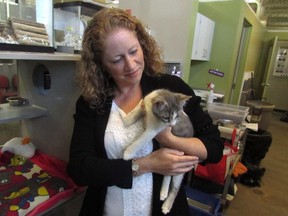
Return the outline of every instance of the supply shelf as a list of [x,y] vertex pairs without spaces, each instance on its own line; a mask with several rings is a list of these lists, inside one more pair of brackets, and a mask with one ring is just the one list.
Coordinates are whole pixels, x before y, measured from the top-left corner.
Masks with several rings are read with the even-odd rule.
[[[214,199],[215,196],[218,197],[220,206],[224,208],[228,200],[227,198],[228,192],[230,189],[231,183],[233,184],[232,177],[234,169],[237,163],[241,161],[242,156],[245,146],[246,139],[247,135],[247,128],[243,124],[233,127],[217,126],[221,134],[221,137],[229,142],[232,141],[234,132],[234,138],[233,146],[238,149],[237,153],[235,155],[231,160],[227,161],[228,168],[226,165],[226,173],[223,185],[216,183],[211,179],[203,179],[198,176],[194,176],[194,180],[192,180],[192,185],[191,185],[193,189],[203,193],[207,196],[205,201],[198,201],[198,202],[206,204],[207,200]],[[190,204],[190,208],[195,208],[197,207],[197,211],[205,211],[204,207],[200,205],[193,206],[196,204]],[[201,215],[221,215],[220,210],[215,212],[215,214],[205,212],[205,214],[202,213]],[[209,191],[208,187],[213,191]],[[190,183],[188,181],[188,186]]]
[[1,104],[0,107],[0,123],[5,123],[14,121],[27,119],[39,117],[44,116],[46,116],[48,113],[47,109],[44,108],[36,105],[29,105],[15,106],[11,106],[7,103],[5,104]]
[[236,165],[239,161],[241,161],[242,156],[245,146],[247,134],[247,128],[243,125],[238,126],[240,127],[230,128],[226,127],[218,126],[218,128],[221,134],[221,137],[227,139],[231,139],[234,128],[236,130],[234,144],[233,142],[233,146],[238,148],[238,150],[237,154],[232,162],[233,163],[230,163],[223,187],[223,191],[220,197],[221,197],[221,205],[223,206],[226,204],[229,187],[232,177],[233,171]]
[[80,55],[78,54],[61,53],[61,52],[50,53],[30,52],[10,51],[0,51],[0,59],[8,59],[23,60],[42,60],[61,61],[79,61],[80,59]]

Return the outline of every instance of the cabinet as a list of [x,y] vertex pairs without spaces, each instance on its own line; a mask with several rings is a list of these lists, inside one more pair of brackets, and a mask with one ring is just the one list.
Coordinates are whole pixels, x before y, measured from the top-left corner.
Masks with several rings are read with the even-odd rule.
[[[48,111],[47,109],[34,104],[33,98],[30,102],[30,98],[28,96],[30,104],[21,106],[11,106],[8,104],[0,104],[0,123],[4,123],[21,120],[39,117],[48,115]],[[40,53],[18,52],[0,51],[0,59],[14,59],[20,61],[26,60],[30,60],[34,59],[36,61],[47,60],[52,61],[50,60],[57,61],[76,61],[80,59],[79,55],[66,54],[62,53]],[[26,75],[22,74],[18,74],[20,78],[21,77]],[[23,70],[23,67],[20,68]]]
[[62,45],[63,46],[71,48],[74,47],[74,52],[77,53],[82,49],[82,39],[84,31],[87,26],[89,22],[95,14],[97,12],[104,8],[108,8],[117,7],[117,2],[100,0],[96,1],[87,1],[82,0],[76,1],[61,1],[54,1],[54,9],[53,13],[54,17],[55,44],[57,46],[57,50],[63,49]]
[[[20,136],[29,136],[38,150],[46,154],[51,155],[62,160],[67,161],[69,156],[69,149],[74,123],[73,115],[75,112],[75,104],[77,99],[81,93],[81,91],[75,81],[76,64],[80,59],[80,55],[56,52],[52,53],[18,52],[0,51],[0,60],[3,61],[10,59],[15,59],[17,66],[17,72],[19,84],[18,92],[19,96],[29,99],[29,105],[25,105],[17,107],[12,107],[8,104],[0,104],[0,124],[15,121],[21,121],[20,126]],[[78,215],[82,202],[83,196],[83,192],[77,192],[66,199],[61,200],[58,204],[50,208],[46,212],[40,215]],[[42,64],[46,66],[51,76],[51,88],[47,90],[47,94],[39,94],[33,83],[33,70],[38,64]]]
[[197,13],[194,38],[192,52],[192,60],[197,60],[208,61],[210,58],[213,36],[215,26],[215,22],[203,15],[199,13]]
[[[47,154],[52,155],[67,162],[69,155],[69,148],[74,124],[73,115],[75,111],[75,102],[81,93],[80,89],[75,81],[76,65],[80,59],[80,55],[56,52],[52,53],[18,52],[0,51],[0,60],[11,59],[16,60],[18,80],[18,95],[29,100],[29,106],[25,105],[18,107],[12,107],[1,104],[0,117],[0,123],[4,123],[21,120],[20,136],[29,136],[34,143],[37,143],[37,148]],[[45,66],[48,70],[51,78],[51,87],[43,94],[39,93],[38,88],[34,85],[33,78],[34,68],[41,64]]]
[[53,19],[53,1],[51,0],[39,1],[41,0],[28,1],[24,0],[16,1],[0,1],[0,21],[1,25],[0,32],[1,37],[0,46],[0,50],[23,51],[47,52],[54,53],[54,42]]

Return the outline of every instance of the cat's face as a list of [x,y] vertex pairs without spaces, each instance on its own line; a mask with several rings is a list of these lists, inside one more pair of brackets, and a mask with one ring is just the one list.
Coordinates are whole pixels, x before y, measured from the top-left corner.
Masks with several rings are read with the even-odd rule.
[[191,96],[184,95],[179,93],[173,93],[169,91],[165,90],[164,92],[160,91],[158,95],[154,97],[152,101],[153,107],[152,111],[156,118],[160,119],[163,122],[169,126],[173,127],[177,122],[179,115],[179,113],[183,111],[183,107],[187,100],[191,98]]

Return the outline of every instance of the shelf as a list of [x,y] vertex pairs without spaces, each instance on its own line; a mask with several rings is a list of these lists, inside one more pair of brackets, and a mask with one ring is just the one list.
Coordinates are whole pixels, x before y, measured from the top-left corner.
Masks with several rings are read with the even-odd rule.
[[60,53],[62,52],[49,53],[29,52],[8,51],[7,51],[0,51],[0,59],[6,59],[25,60],[44,60],[63,61],[79,61],[80,59],[80,55],[78,54]]
[[19,44],[18,44],[0,43],[0,50],[3,51],[14,51],[27,52],[25,51],[31,52],[35,52],[54,53],[55,51],[54,47],[46,46],[31,45]]
[[77,14],[79,13],[79,9],[78,6],[80,7],[81,15],[90,16],[88,17],[93,17],[97,11],[99,11],[105,7],[107,7],[106,6],[100,3],[92,2],[74,1],[72,2],[54,3],[54,8],[58,8],[62,10]]
[[5,123],[13,121],[21,120],[39,117],[48,115],[47,114],[47,109],[34,105],[13,106],[12,105],[11,107],[8,103],[6,104],[0,104],[1,109],[0,110],[0,123]]
[[[232,137],[232,135],[234,128],[230,128],[221,126],[218,126],[218,128],[221,134],[221,137],[227,139],[231,139]],[[241,139],[243,136],[245,132],[246,127],[241,127],[243,128],[236,128],[236,141]]]
[[[71,7],[78,6],[85,7],[84,11],[84,15],[91,16],[91,17],[95,14],[95,10],[98,11],[104,8],[109,8],[118,7],[118,6],[117,2],[116,4],[112,2],[110,3],[104,3],[105,1],[102,3],[96,1],[90,0],[81,0],[77,1],[69,1],[65,2],[54,3],[54,8],[61,8],[65,10],[69,11],[69,7],[68,9],[69,6],[71,11]],[[69,12],[73,12],[73,9],[72,11]]]

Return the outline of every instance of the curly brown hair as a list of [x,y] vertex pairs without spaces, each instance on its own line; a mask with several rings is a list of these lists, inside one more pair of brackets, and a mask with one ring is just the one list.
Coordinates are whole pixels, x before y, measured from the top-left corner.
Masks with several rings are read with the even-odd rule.
[[102,57],[104,49],[103,45],[107,35],[117,28],[123,28],[131,30],[135,32],[143,51],[145,66],[144,73],[154,76],[164,72],[164,64],[162,56],[162,51],[152,36],[150,36],[141,21],[122,10],[117,8],[105,8],[96,13],[88,25],[84,32],[82,44],[81,61],[80,60],[76,78],[82,90],[82,94],[85,100],[89,103],[91,107],[101,109],[106,100],[107,97],[113,96],[113,80],[109,77],[108,73],[104,71],[102,64]]

